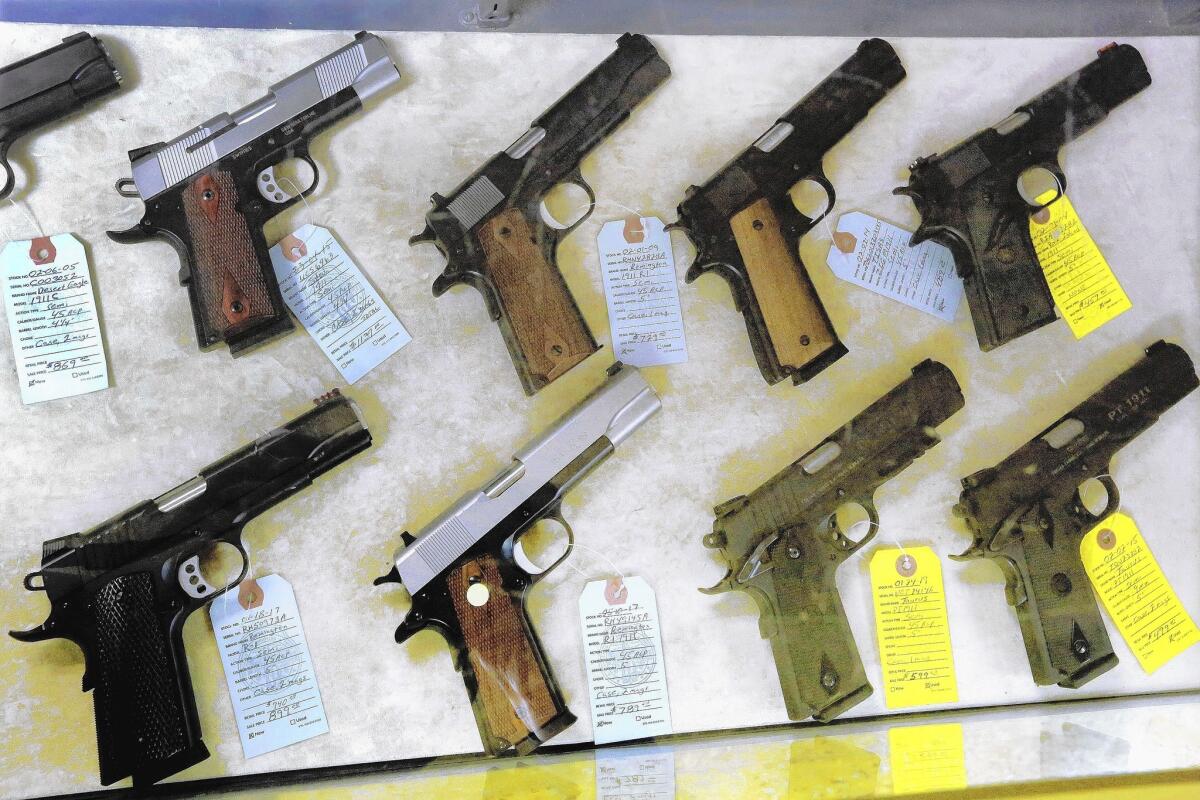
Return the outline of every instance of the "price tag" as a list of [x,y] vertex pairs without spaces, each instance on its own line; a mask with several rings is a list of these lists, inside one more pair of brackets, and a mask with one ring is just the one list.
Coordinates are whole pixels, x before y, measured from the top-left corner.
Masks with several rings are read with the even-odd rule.
[[328,732],[328,725],[294,594],[289,583],[277,574],[255,580],[249,579],[212,602],[209,611],[227,681],[245,757],[249,759]]
[[931,548],[922,546],[903,549],[879,548],[873,553],[869,565],[886,705],[891,709],[958,701],[956,681],[940,562]]
[[687,351],[670,236],[659,218],[631,215],[625,219],[610,221],[603,226],[597,240],[614,349],[618,361],[640,367],[687,362]]
[[387,358],[411,341],[411,337],[331,232],[323,227],[306,224],[271,248],[270,256],[285,302],[348,383],[354,383]]
[[107,367],[88,262],[82,243],[71,234],[60,234],[49,237],[10,241],[0,252],[0,274],[22,400],[27,405],[104,389],[109,385]]
[[959,723],[894,727],[888,730],[889,756],[894,794],[919,794],[937,791],[963,789],[967,787],[967,778],[962,727]]
[[653,591],[642,577],[630,577],[588,582],[584,587],[579,603],[595,744],[603,744],[669,734],[672,730],[657,607]]
[[[1132,307],[1131,303],[1065,194],[1046,209],[1032,216],[1029,223],[1032,241],[1055,303],[1077,339],[1081,338]],[[1050,190],[1037,198],[1038,203],[1045,203],[1054,198],[1057,190]]]
[[841,279],[947,321],[952,321],[963,296],[963,284],[956,272],[953,257],[949,249],[929,239],[916,247],[910,247],[911,232],[885,222],[865,213],[855,211],[844,213],[839,217],[827,258],[828,267]]
[[1131,518],[1118,512],[1105,519],[1080,540],[1080,555],[1092,584],[1127,644],[1134,652],[1144,670],[1150,674],[1200,640],[1200,631],[1178,598]]

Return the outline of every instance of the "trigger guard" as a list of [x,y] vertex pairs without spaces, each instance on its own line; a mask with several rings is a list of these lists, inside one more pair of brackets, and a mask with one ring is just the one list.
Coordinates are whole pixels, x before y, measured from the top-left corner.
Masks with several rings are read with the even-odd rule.
[[801,217],[810,221],[808,230],[814,227],[828,216],[832,211],[836,202],[836,192],[832,184],[822,171],[815,174],[807,176],[802,180],[811,180],[823,189],[826,193],[826,205],[820,214],[816,217],[811,219],[801,213]]
[[582,189],[587,195],[589,202],[588,207],[582,215],[575,221],[569,225],[560,233],[560,237],[564,237],[573,231],[587,220],[594,213],[597,199],[593,189],[583,178],[580,173],[565,181]]
[[0,188],[0,200],[7,198],[12,192],[15,186],[15,174],[7,158],[7,144],[0,151],[0,166],[3,166],[5,174],[5,179],[3,184]]
[[563,563],[572,552],[574,547],[574,537],[572,528],[560,514],[546,514],[542,519],[552,520],[561,525],[567,535],[567,546],[562,555],[543,568],[533,562],[525,553],[519,536],[512,542],[512,555],[513,561],[526,575],[531,582],[539,580]]
[[[837,522],[836,508],[830,519],[830,525],[839,537],[839,541],[849,542],[849,546],[844,547],[844,552],[848,555],[856,552],[875,538],[880,526],[877,511],[872,502],[853,499],[848,499],[845,503],[855,503],[863,508],[868,516],[867,523],[867,532],[859,539],[851,539],[846,531],[842,531]],[[851,525],[851,530],[864,523],[861,520]]]

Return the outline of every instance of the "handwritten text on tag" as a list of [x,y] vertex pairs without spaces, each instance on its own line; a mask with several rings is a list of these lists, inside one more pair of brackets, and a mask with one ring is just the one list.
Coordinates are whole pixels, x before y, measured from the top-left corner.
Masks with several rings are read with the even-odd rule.
[[0,273],[22,400],[26,405],[108,388],[108,375],[89,267],[82,243],[71,234],[59,234],[51,237],[10,241],[0,253]]
[[330,231],[307,223],[271,248],[270,255],[285,302],[347,381],[353,383],[409,342],[411,337]]
[[[1056,305],[1065,318],[1075,337],[1079,339],[1133,306],[1067,197],[1063,195],[1058,200],[1030,218],[1030,235]],[[1054,198],[1056,191],[1052,189],[1037,198],[1039,203],[1046,203]]]
[[653,591],[642,577],[634,576],[587,583],[579,600],[595,744],[603,744],[672,733],[657,606]]
[[903,549],[881,548],[873,553],[869,564],[886,704],[891,709],[957,701],[957,688],[941,566],[932,548],[922,546]]
[[597,239],[614,349],[618,360],[638,367],[687,362],[687,352],[670,236],[658,218],[632,215],[626,219],[610,221],[603,226]]
[[245,757],[252,758],[328,732],[328,726],[294,594],[288,582],[277,574],[251,581],[244,581],[238,591],[231,590],[212,602],[209,611],[227,681]]
[[947,321],[952,321],[963,295],[963,284],[956,272],[952,253],[941,244],[928,240],[915,247],[909,247],[911,233],[867,214],[855,211],[841,214],[827,257],[827,265],[840,278]]
[[1081,539],[1080,553],[1086,572],[1109,614],[1146,672],[1152,673],[1183,651],[1200,641],[1200,631],[1182,604],[1145,542],[1131,517],[1117,512],[1103,521]]

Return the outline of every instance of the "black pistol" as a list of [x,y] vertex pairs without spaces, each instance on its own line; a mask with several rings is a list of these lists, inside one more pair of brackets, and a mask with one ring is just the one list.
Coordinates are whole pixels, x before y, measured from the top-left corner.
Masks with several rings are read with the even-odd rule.
[[[742,312],[756,361],[765,380],[772,385],[790,377],[796,385],[808,380],[847,353],[799,256],[799,240],[819,223],[835,204],[835,190],[823,172],[823,159],[906,74],[892,46],[881,38],[862,41],[855,53],[791,108],[766,132],[701,186],[689,186],[673,226],[686,231],[698,251],[685,279],[690,283],[709,271],[716,271],[729,283],[736,307]],[[788,195],[793,186],[804,180],[812,180],[823,188],[828,198],[822,215],[812,220],[799,212]]]
[[[1146,349],[1146,356],[995,466],[966,476],[955,513],[965,519],[975,537],[972,547],[954,559],[992,559],[1005,575],[1007,600],[1015,609],[1035,683],[1076,689],[1118,664],[1080,555],[1080,541],[1096,524],[1121,508],[1118,491],[1110,472],[1111,457],[1199,385],[1191,357],[1180,347],[1160,340]],[[1091,514],[1080,495],[1079,487],[1091,478],[1099,481],[1107,492],[1107,507],[1099,514]]]
[[[985,352],[1056,320],[1052,296],[1029,233],[1029,217],[1057,201],[1066,189],[1066,178],[1058,162],[1059,149],[1105,119],[1111,110],[1151,84],[1151,78],[1139,51],[1131,45],[1113,43],[1099,51],[1097,59],[1018,108],[994,127],[989,127],[943,153],[916,159],[910,166],[909,184],[893,191],[913,198],[922,222],[910,240],[912,247],[930,238],[950,249],[963,282],[980,348]],[[1043,168],[1055,177],[1059,187],[1055,197],[1043,205],[1028,204],[1017,189],[1022,174],[1034,168]]]
[[[182,636],[187,617],[244,579],[250,562],[241,541],[243,527],[254,517],[308,486],[315,478],[370,446],[372,438],[351,401],[335,393],[319,401],[317,407],[200,471],[198,475],[154,499],[135,506],[89,530],[45,541],[40,568],[24,578],[25,589],[45,592],[51,604],[50,616],[39,628],[10,634],[22,642],[64,637],[80,646],[86,658],[82,689],[93,693],[101,784],[108,785],[130,775],[135,786],[153,783],[202,761],[209,755],[202,737]],[[221,542],[237,549],[242,559],[241,574],[223,587],[210,585],[201,571],[200,557]]]
[[[490,317],[498,323],[526,394],[532,395],[599,349],[556,263],[557,244],[591,215],[596,197],[580,172],[580,162],[671,74],[669,67],[645,35],[625,33],[617,40],[617,49],[531,124],[530,128],[503,152],[496,154],[445,197],[434,193],[423,232],[411,238],[409,243],[433,242],[448,262],[432,286],[435,297],[459,283],[470,284],[482,294]],[[549,225],[541,214],[542,200],[558,183],[578,184],[588,195],[589,207],[578,220],[561,230]]]
[[0,201],[9,196],[14,188],[15,177],[7,158],[8,149],[15,140],[26,133],[71,114],[93,100],[117,90],[121,83],[122,77],[102,41],[83,31],[67,38],[60,44],[0,69],[0,163],[6,175],[0,190]]

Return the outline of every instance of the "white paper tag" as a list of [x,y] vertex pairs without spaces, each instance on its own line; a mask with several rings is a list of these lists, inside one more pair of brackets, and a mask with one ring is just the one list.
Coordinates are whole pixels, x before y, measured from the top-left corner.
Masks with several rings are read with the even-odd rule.
[[618,361],[639,367],[687,362],[686,343],[670,237],[658,217],[640,217],[631,215],[625,219],[610,221],[603,226],[597,239],[614,349]]
[[947,321],[953,320],[963,295],[962,279],[957,275],[951,250],[929,239],[914,248],[909,246],[910,232],[861,212],[853,211],[840,215],[827,258],[828,267],[840,278]]
[[354,383],[387,358],[411,341],[411,336],[368,281],[331,232],[327,228],[306,224],[270,249],[272,262],[285,302],[336,367],[347,382]]
[[624,748],[613,750],[596,750],[595,755],[596,800],[675,800],[675,764],[672,750],[659,747],[643,751],[638,749],[631,751]]
[[653,591],[642,577],[632,576],[619,579],[592,581],[584,586],[579,602],[595,744],[600,744],[670,734],[672,730],[657,607]]
[[82,243],[71,234],[58,234],[51,237],[10,241],[0,253],[0,273],[22,400],[27,405],[108,388],[108,373],[88,263]]
[[328,732],[328,726],[294,594],[289,583],[278,574],[248,581],[211,602],[209,611],[227,681],[245,757],[249,759]]

